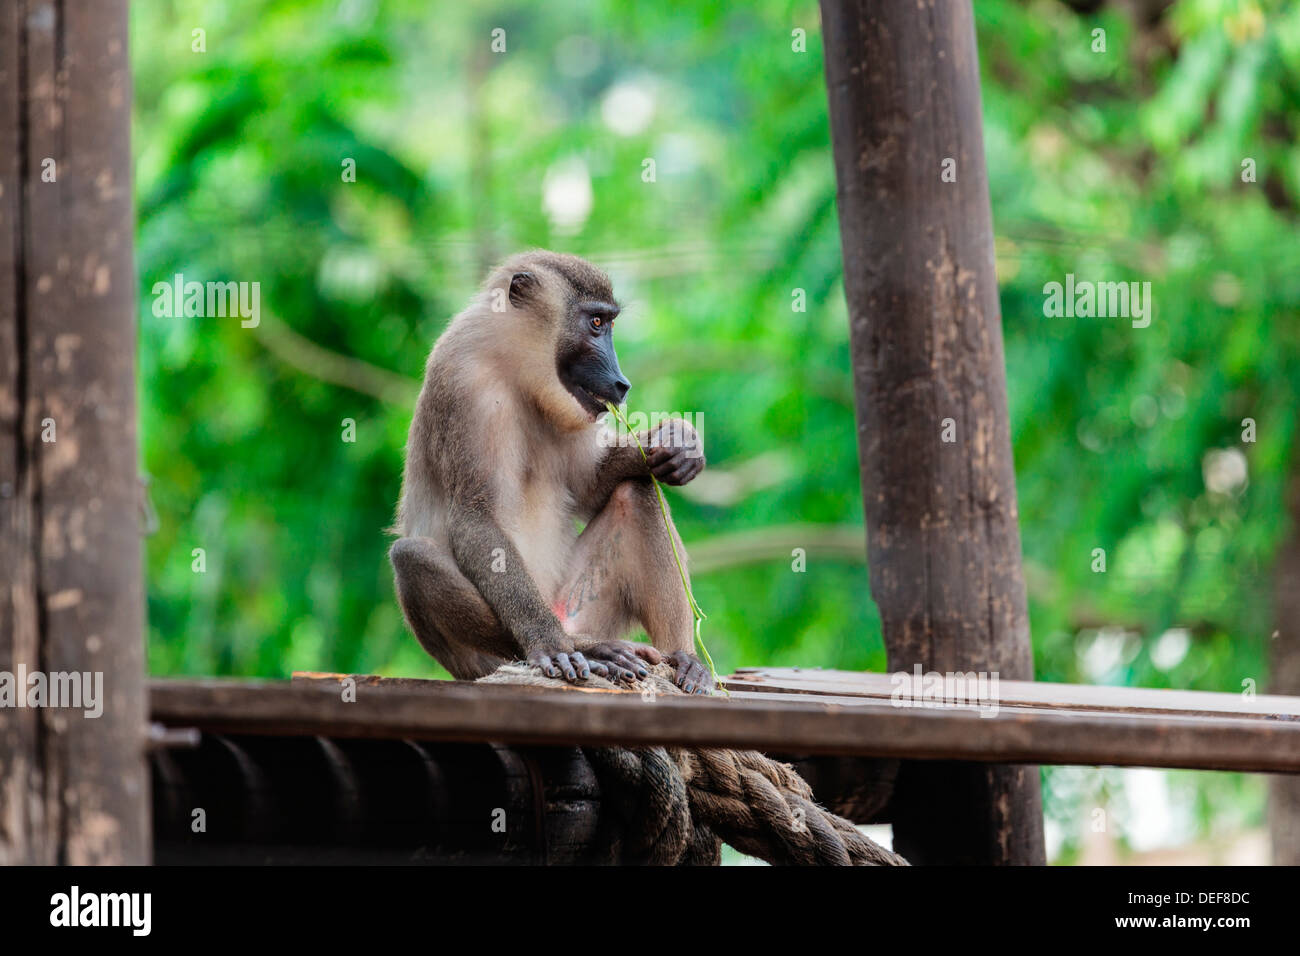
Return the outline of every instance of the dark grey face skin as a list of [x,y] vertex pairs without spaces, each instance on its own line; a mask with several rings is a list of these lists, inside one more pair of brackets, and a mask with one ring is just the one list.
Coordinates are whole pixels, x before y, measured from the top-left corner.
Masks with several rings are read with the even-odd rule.
[[[557,339],[556,364],[557,377],[574,398],[593,418],[606,411],[605,403],[622,404],[631,384],[621,372],[613,343],[613,321],[621,311],[604,276],[592,269],[579,269],[573,262],[553,257],[540,256],[538,261],[558,273],[568,287],[565,310]],[[538,279],[532,272],[519,272],[512,277],[509,296],[517,307],[526,304],[538,288]]]
[[557,374],[562,384],[589,413],[596,415],[605,412],[605,403],[621,404],[631,385],[621,372],[614,347],[612,325],[620,310],[616,303],[585,299],[574,302],[566,323],[567,327],[561,334],[557,351]]

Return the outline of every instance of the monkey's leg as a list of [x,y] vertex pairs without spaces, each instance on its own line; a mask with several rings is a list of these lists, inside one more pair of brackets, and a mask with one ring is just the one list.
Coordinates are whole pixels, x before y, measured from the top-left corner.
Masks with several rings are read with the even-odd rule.
[[[713,685],[708,671],[693,654],[694,621],[653,486],[646,480],[628,480],[616,486],[604,508],[592,519],[578,539],[569,575],[553,607],[567,633],[588,635],[597,641],[619,642],[638,621],[656,649],[669,659],[677,669],[677,682],[685,691],[706,693]],[[672,542],[685,565],[685,550],[670,519]],[[604,659],[599,651],[587,652],[588,659]]]
[[488,675],[501,664],[522,656],[514,640],[504,631],[493,612],[470,581],[460,572],[452,558],[441,551],[432,539],[407,536],[396,541],[388,553],[394,570],[399,601],[408,624],[423,647],[457,679],[469,680]]

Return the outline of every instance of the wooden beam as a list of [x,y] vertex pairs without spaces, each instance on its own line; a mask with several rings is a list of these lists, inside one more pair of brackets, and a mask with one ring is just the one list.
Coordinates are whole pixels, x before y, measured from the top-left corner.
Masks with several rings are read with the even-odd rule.
[[[1124,713],[1215,715],[1248,719],[1282,717],[1300,720],[1300,697],[1277,695],[1248,696],[1232,693],[999,680],[996,689],[996,699],[1001,705]],[[797,668],[743,668],[725,679],[730,689],[824,695],[829,694],[890,699],[895,693],[895,680],[892,674]]]
[[[890,670],[995,671],[1004,679],[1032,679],[1032,660],[1020,549],[990,208],[982,141],[980,83],[970,0],[882,3],[875,0],[821,0],[825,60],[853,364],[871,593],[879,607]],[[917,863],[1044,863],[1041,801],[1036,767],[903,767],[895,804],[907,811],[895,821],[896,849]]]
[[81,675],[101,690],[102,716],[86,717],[84,708],[0,708],[0,863],[148,863],[147,786],[144,760],[145,710],[134,364],[136,348],[130,129],[131,87],[127,60],[127,0],[66,3],[53,0],[9,0],[0,6],[0,253],[0,658],[0,672]]
[[731,699],[673,696],[644,701],[638,693],[431,681],[388,686],[378,678],[359,678],[354,701],[345,701],[338,676],[312,681],[265,683],[218,680],[155,680],[150,683],[150,715],[160,723],[220,733],[351,737],[541,745],[584,745],[726,747],[778,752],[977,762],[987,765],[1027,763],[1164,767],[1265,772],[1300,772],[1300,721],[1284,716],[1239,717],[1002,706],[994,716],[981,716],[978,707],[902,708],[880,698],[738,691]]

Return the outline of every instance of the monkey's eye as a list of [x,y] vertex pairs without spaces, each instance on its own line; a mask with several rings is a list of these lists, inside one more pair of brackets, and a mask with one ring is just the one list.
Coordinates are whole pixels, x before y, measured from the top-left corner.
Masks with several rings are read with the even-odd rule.
[[604,325],[604,319],[600,316],[595,316],[590,320],[590,325],[593,331],[599,331]]

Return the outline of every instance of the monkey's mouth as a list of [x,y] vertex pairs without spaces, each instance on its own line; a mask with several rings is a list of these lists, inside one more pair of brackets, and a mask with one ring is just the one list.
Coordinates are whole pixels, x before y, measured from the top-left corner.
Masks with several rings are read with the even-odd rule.
[[606,399],[595,392],[573,381],[565,380],[564,386],[593,421],[601,414],[606,411]]

